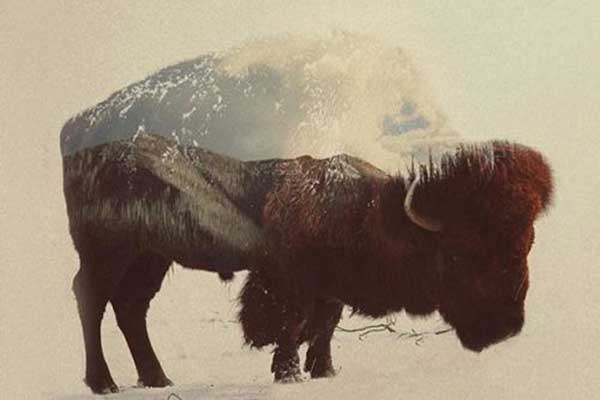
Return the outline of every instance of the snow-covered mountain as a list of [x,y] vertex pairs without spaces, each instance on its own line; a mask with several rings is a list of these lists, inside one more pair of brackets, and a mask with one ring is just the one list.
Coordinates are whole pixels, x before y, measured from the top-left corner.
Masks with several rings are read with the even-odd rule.
[[401,48],[392,48],[369,38],[347,33],[339,32],[322,39],[309,39],[291,36],[253,41],[221,53],[212,53],[168,67],[111,95],[108,99],[70,119],[61,132],[61,147],[63,156],[83,148],[114,140],[133,137],[140,133],[152,133],[169,137],[181,144],[197,146],[244,160],[281,157],[292,157],[304,154],[322,157],[344,152],[363,158],[388,170],[399,170],[414,150],[412,144],[425,142],[429,145],[444,142],[457,136],[447,126],[445,117],[429,96],[407,54]]

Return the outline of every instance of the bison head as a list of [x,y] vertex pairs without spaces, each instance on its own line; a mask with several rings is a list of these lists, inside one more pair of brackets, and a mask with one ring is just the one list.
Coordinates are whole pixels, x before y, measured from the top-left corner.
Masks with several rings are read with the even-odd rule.
[[534,220],[548,205],[552,191],[552,180],[550,168],[539,153],[523,146],[498,142],[494,142],[482,147],[463,147],[451,156],[444,157],[439,166],[429,165],[415,174],[406,196],[405,207],[406,214],[414,223],[427,230],[434,232],[441,255],[439,259],[439,311],[446,321],[454,327],[463,346],[471,350],[477,351],[519,333],[524,323],[524,302],[528,286],[528,272],[527,257],[534,241]]

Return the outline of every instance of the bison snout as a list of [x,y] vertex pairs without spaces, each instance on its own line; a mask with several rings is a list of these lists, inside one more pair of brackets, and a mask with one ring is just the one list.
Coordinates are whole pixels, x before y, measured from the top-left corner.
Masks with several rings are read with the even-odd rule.
[[496,344],[516,335],[520,332],[524,324],[524,316],[523,312],[506,313],[502,318],[497,318],[489,320],[480,320],[475,324],[469,326],[459,327],[456,328],[457,335],[462,344],[465,348],[476,352],[480,352],[491,345]]

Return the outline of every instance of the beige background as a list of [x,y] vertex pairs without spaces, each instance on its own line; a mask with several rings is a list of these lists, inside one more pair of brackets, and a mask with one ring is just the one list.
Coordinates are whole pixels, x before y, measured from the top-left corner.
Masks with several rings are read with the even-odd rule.
[[[3,1],[0,5],[0,387],[1,393],[65,393],[80,380],[81,342],[69,284],[76,269],[76,258],[69,239],[62,195],[58,133],[65,120],[78,111],[101,100],[114,91],[166,65],[251,38],[282,32],[317,32],[337,28],[366,33],[410,51],[454,128],[467,137],[513,139],[535,146],[547,154],[554,165],[558,184],[554,210],[539,224],[540,235],[533,255],[532,286],[528,300],[528,323],[509,360],[501,351],[482,356],[486,367],[475,375],[474,388],[487,388],[487,396],[502,398],[507,386],[522,387],[533,399],[550,397],[593,398],[598,379],[600,344],[598,332],[600,293],[600,212],[598,208],[600,136],[600,1],[469,2],[465,1],[406,2],[330,1],[326,2],[208,1],[171,1],[169,6],[157,7],[158,2]],[[192,332],[182,332],[182,341],[192,337]],[[398,362],[389,358],[390,368]],[[443,351],[435,357],[444,360]]]

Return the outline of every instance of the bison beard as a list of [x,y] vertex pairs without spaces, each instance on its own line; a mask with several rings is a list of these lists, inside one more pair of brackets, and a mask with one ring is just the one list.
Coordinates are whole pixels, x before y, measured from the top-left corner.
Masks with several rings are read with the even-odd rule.
[[80,269],[72,283],[78,304],[86,352],[86,382],[96,394],[118,391],[103,355],[99,331],[106,303],[111,302],[135,363],[142,386],[163,386],[171,384],[150,345],[145,318],[151,300],[160,287],[165,273],[174,261],[187,268],[211,270],[228,279],[235,270],[250,269],[241,297],[239,317],[247,343],[254,347],[275,344],[272,368],[276,381],[300,380],[299,344],[309,342],[304,369],[314,377],[334,376],[330,341],[344,303],[363,315],[377,317],[402,310],[422,316],[437,310],[453,326],[464,347],[477,351],[518,333],[523,324],[524,302],[528,284],[527,256],[534,240],[533,222],[548,205],[552,191],[551,169],[537,152],[522,146],[497,142],[478,147],[463,146],[437,164],[417,167],[407,176],[392,177],[358,158],[342,155],[320,160],[304,156],[296,159],[242,162],[196,148],[184,147],[157,136],[140,135],[133,141],[116,141],[64,157],[64,188],[71,235],[80,257]]

